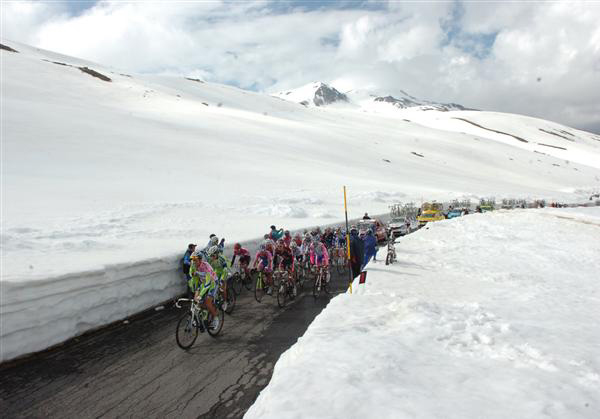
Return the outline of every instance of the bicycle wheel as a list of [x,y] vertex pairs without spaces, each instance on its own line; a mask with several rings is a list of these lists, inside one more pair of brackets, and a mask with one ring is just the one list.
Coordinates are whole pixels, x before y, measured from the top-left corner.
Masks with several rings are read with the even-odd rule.
[[321,292],[322,286],[322,275],[320,274],[318,274],[315,279],[313,286],[313,296],[316,300],[317,299]]
[[245,290],[251,291],[252,289],[253,283],[252,278],[250,274],[246,274],[248,275],[244,275],[244,277],[242,281],[244,286],[247,289]]
[[232,278],[231,282],[232,286],[231,288],[232,288],[236,295],[240,295],[242,290],[242,277],[239,273],[235,273]]
[[198,334],[198,328],[193,325],[193,320],[191,312],[188,312],[182,316],[178,322],[176,330],[176,341],[179,347],[185,350],[189,349],[194,343],[197,338]]
[[277,296],[277,300],[279,307],[283,308],[284,307],[286,303],[287,293],[287,286],[286,281],[281,280],[279,285],[278,288]]
[[301,271],[297,270],[295,272],[295,281],[297,289],[298,294],[299,293],[302,291],[304,283],[304,277]]
[[224,312],[222,308],[217,308],[217,312],[219,319],[219,327],[215,329],[212,325],[213,316],[209,313],[207,321],[207,326],[206,328],[210,336],[215,337],[221,332],[223,326],[225,315],[224,317]]
[[235,293],[230,290],[228,290],[227,295],[227,309],[225,312],[230,316],[233,312],[235,307],[236,301],[236,297]]
[[260,303],[265,294],[265,286],[262,273],[263,272],[259,273],[256,279],[254,292],[256,301]]
[[345,270],[345,262],[344,258],[340,257],[339,257],[335,259],[336,271],[337,269],[338,274],[343,274]]

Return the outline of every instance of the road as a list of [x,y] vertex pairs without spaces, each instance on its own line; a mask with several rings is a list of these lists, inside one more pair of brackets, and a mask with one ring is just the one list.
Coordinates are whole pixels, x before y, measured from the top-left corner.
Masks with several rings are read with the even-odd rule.
[[[304,292],[294,301],[281,310],[275,298],[265,297],[262,303],[256,303],[252,294],[244,289],[231,316],[226,316],[222,334],[216,339],[202,333],[190,351],[182,351],[176,344],[174,334],[177,321],[183,311],[171,306],[161,311],[150,311],[129,319],[128,323],[120,323],[71,340],[61,347],[40,353],[15,363],[0,365],[0,409],[3,418],[89,418],[110,417],[241,418],[269,381],[275,364],[280,355],[301,337],[308,326],[327,304],[330,297],[323,295],[316,301],[308,289],[312,283],[306,283]],[[347,275],[341,277],[334,274],[332,278],[334,293],[344,292],[347,282]]]

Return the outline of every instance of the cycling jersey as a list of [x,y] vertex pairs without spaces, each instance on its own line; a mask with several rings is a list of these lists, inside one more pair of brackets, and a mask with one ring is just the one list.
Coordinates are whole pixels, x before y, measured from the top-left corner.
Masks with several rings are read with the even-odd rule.
[[293,270],[293,259],[294,261],[292,250],[288,247],[283,246],[285,247],[282,249],[276,249],[276,251],[275,256],[281,258],[281,263],[284,267],[285,268],[292,268]]
[[230,266],[228,260],[224,256],[220,255],[215,259],[210,258],[210,264],[217,276],[221,280],[226,280],[228,276]]
[[255,257],[254,267],[260,269],[258,270],[272,271],[273,267],[272,265],[273,261],[272,254],[268,251],[258,251]]
[[329,262],[329,258],[327,250],[324,245],[320,242],[313,244],[310,248],[310,259],[311,263],[320,266],[328,266]]
[[203,261],[199,262],[193,260],[190,269],[190,274],[191,278],[188,282],[188,285],[193,292],[199,291],[201,299],[207,296],[214,297],[216,290],[216,282],[217,278],[216,274],[212,268],[208,263]]

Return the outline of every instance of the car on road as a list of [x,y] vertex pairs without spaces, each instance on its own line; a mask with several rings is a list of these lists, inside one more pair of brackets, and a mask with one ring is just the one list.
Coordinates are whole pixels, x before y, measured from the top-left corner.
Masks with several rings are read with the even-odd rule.
[[387,231],[385,227],[379,220],[373,219],[367,220],[360,220],[357,225],[360,232],[365,232],[370,229],[374,234],[378,242],[385,242],[387,239]]
[[450,209],[447,214],[446,218],[449,219],[450,219],[462,216],[463,214],[463,210],[461,209],[455,208],[457,209]]
[[444,215],[441,211],[437,210],[425,210],[427,211],[423,211],[421,215],[417,218],[420,227],[424,226],[426,223],[444,220],[446,219]]

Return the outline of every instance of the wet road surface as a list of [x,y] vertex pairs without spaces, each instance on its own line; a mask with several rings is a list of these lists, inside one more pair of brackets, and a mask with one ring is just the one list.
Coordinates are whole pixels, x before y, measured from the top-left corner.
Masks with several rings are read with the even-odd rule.
[[[40,353],[15,363],[0,365],[0,411],[3,418],[23,417],[40,418],[156,417],[167,418],[241,418],[269,381],[275,364],[281,353],[294,344],[330,300],[324,293],[316,301],[311,294],[312,281],[307,281],[303,292],[283,309],[278,308],[276,297],[265,296],[261,304],[255,301],[252,293],[244,289],[231,316],[226,315],[222,333],[215,339],[205,333],[200,335],[192,348],[187,351],[180,350],[175,341],[175,330],[178,319],[186,310],[170,306],[161,311],[149,311],[130,319],[128,324],[120,323],[72,340],[60,347]],[[348,279],[347,274],[341,277],[332,273],[333,295],[345,291]]]

